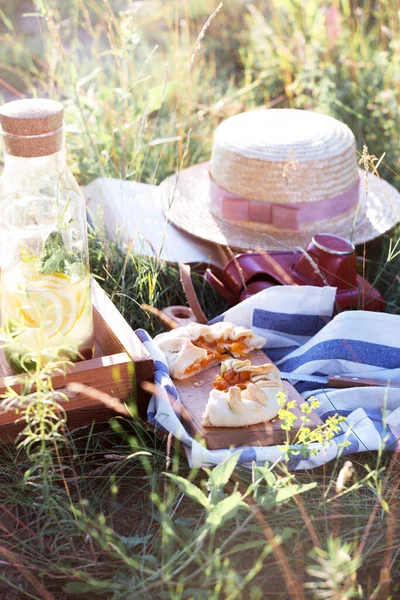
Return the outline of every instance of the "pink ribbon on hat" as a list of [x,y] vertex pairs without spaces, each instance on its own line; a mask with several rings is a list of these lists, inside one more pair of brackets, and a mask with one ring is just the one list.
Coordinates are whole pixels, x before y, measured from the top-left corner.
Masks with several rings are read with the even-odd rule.
[[292,204],[284,204],[268,203],[245,198],[227,191],[216,184],[210,174],[210,198],[219,209],[222,218],[232,221],[247,221],[268,224],[280,229],[300,230],[302,225],[336,217],[348,211],[357,204],[359,197],[359,178],[351,188],[340,194],[314,202],[303,202]]

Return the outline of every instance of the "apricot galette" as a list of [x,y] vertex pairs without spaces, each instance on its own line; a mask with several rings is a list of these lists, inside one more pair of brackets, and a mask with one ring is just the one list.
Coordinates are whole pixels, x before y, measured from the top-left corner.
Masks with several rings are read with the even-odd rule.
[[[203,426],[210,427],[240,427],[258,424],[275,418],[285,400],[286,393],[280,377],[279,370],[272,364],[252,365],[250,360],[243,361],[229,359],[222,364],[220,373],[214,381],[202,419]],[[281,394],[282,402],[278,402],[278,394]]]
[[178,379],[185,379],[206,369],[226,359],[230,356],[241,357],[263,347],[266,339],[255,334],[249,329],[224,322],[220,322],[209,326],[193,323],[156,336],[154,341],[163,352],[167,361],[171,377]]

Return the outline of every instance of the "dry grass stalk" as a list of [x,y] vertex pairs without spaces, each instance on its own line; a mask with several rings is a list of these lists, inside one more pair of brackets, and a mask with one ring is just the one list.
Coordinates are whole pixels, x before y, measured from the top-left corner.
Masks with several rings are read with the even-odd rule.
[[318,265],[312,258],[308,252],[303,248],[297,246],[297,250],[301,251],[304,256],[308,262],[309,262],[313,269],[316,274],[319,275],[324,283],[324,285],[329,286],[329,284],[324,273],[323,274]]
[[157,395],[158,394],[160,389],[162,389],[161,387],[153,383],[145,381],[146,382],[142,382],[141,386],[143,390],[150,394],[155,395]]
[[147,304],[140,304],[141,308],[147,312],[148,312],[157,317],[162,323],[164,325],[169,329],[174,329],[180,326],[176,323],[176,322],[166,315],[160,310],[154,307]]
[[262,512],[252,497],[248,497],[244,499],[254,514],[259,525],[266,539],[270,545],[279,565],[290,596],[294,600],[306,600],[300,584],[288,561],[285,553],[281,545],[278,541],[271,526],[269,524],[264,517]]
[[168,435],[167,439],[166,458],[166,465],[165,470],[168,471],[169,471],[170,466],[171,462],[171,448],[173,437],[171,431]]
[[372,509],[359,546],[357,550],[357,557],[361,558],[367,543],[370,532],[378,512],[381,507],[381,499],[386,490],[397,460],[397,453],[394,453],[391,460],[387,470],[385,478],[382,484],[381,493],[382,494],[378,495],[374,505]]
[[196,56],[201,47],[201,43],[204,37],[207,30],[215,16],[216,16],[223,6],[223,2],[220,2],[216,9],[214,11],[209,17],[203,26],[197,39],[195,49],[191,57],[191,64],[193,64]]
[[248,289],[247,288],[246,282],[243,270],[234,253],[230,246],[226,246],[226,251],[227,249],[228,254],[233,261],[238,272],[244,290]]
[[270,253],[266,251],[261,249],[256,250],[265,258],[266,262],[272,266],[287,285],[297,285],[291,275],[285,271],[281,265],[273,257]]
[[363,165],[365,173],[364,177],[365,181],[365,194],[368,195],[368,181],[369,171],[372,169],[377,175],[374,163],[378,160],[376,156],[369,154],[368,148],[366,144],[363,145],[363,151],[359,163]]
[[0,555],[10,562],[10,566],[14,567],[16,569],[27,579],[36,590],[40,593],[43,600],[55,600],[55,598],[44,586],[34,574],[30,572],[28,567],[23,564],[22,563],[21,559],[17,558],[15,554],[3,546],[0,546]]
[[388,503],[389,507],[387,522],[385,551],[383,564],[380,570],[379,582],[378,586],[372,595],[370,600],[385,600],[390,597],[390,591],[392,579],[393,553],[394,549],[398,547],[396,543],[399,499],[398,500],[399,480],[399,464],[397,460],[398,453],[394,452],[394,470],[397,476],[395,485]]
[[107,407],[124,416],[130,417],[131,414],[123,403],[119,399],[115,398],[104,392],[99,391],[95,388],[79,383],[73,382],[68,384],[68,390],[86,396],[91,399],[100,401]]
[[1,85],[6,88],[6,89],[12,93],[18,97],[16,98],[23,99],[27,96],[17,90],[3,79],[1,77],[0,80],[0,85]]
[[298,495],[296,495],[293,497],[299,509],[305,524],[306,528],[315,547],[322,548],[316,531],[312,523],[312,520],[309,513],[305,507],[304,503]]
[[[288,561],[285,553],[271,526],[270,526],[256,502],[251,496],[244,496],[244,500],[254,515],[268,543],[269,543],[281,570],[290,598],[294,600],[306,600],[301,585]],[[245,494],[243,483],[238,476],[233,475],[233,479],[237,482],[240,491]]]

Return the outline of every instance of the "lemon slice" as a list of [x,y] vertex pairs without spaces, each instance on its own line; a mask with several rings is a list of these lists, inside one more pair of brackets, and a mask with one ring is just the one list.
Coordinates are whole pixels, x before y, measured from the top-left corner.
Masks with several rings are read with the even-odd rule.
[[[10,292],[3,295],[4,307],[7,315],[24,327],[43,329],[47,337],[51,338],[60,333],[64,336],[68,335],[82,315],[85,308],[88,291],[88,281],[85,279],[71,285],[71,278],[65,274],[43,275],[37,273],[32,277],[25,278],[25,288],[21,283]],[[8,288],[6,283],[4,291]]]

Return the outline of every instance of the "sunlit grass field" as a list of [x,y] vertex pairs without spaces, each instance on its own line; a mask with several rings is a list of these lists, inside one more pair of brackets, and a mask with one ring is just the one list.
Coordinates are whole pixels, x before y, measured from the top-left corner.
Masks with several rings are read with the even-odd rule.
[[[310,473],[289,474],[282,466],[272,473],[268,466],[249,472],[228,463],[213,472],[190,470],[178,448],[141,422],[116,417],[110,424],[56,436],[51,430],[32,439],[28,447],[3,446],[0,455],[0,597],[8,600],[95,597],[117,600],[142,598],[247,599],[394,599],[400,596],[400,545],[397,527],[399,466],[396,454],[368,453],[354,455],[352,468],[342,459]],[[68,163],[82,186],[101,175],[158,184],[174,171],[209,158],[214,128],[227,116],[258,106],[303,108],[327,113],[347,123],[355,134],[360,154],[364,144],[380,161],[379,174],[399,188],[400,104],[400,44],[398,5],[384,0],[318,2],[314,0],[225,0],[220,8],[217,0],[9,0],[0,4],[0,97],[5,101],[27,96],[47,96],[62,101],[66,110]],[[90,231],[91,270],[133,327],[145,327],[153,334],[161,324],[140,308],[143,302],[159,308],[185,302],[175,267],[124,252],[99,231]],[[397,230],[359,249],[359,266],[387,299],[389,312],[400,312],[399,256],[388,248],[396,244]],[[208,317],[218,315],[226,307],[197,275],[194,282]]]

